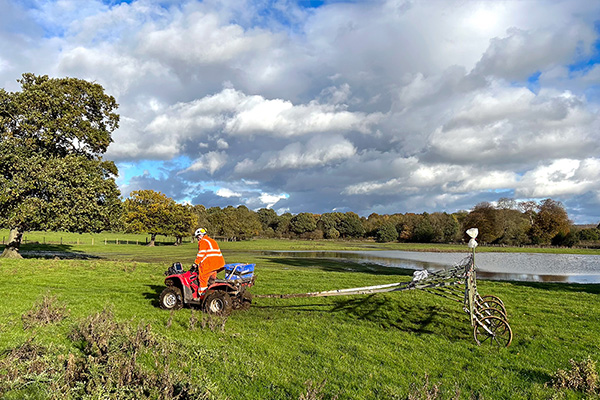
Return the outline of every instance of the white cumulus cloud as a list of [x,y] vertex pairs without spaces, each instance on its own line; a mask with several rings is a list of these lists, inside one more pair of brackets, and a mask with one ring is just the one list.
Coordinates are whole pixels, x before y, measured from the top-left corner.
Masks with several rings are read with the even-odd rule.
[[212,175],[226,164],[227,160],[227,155],[223,152],[216,152],[212,151],[204,154],[193,162],[191,166],[180,172],[189,172],[205,170],[209,172]]
[[592,158],[583,160],[565,159],[556,160],[547,165],[542,165],[524,174],[519,183],[517,191],[517,195],[523,197],[530,197],[537,198],[561,196],[567,194],[582,194],[589,191],[598,193],[600,189],[600,159],[596,158]]
[[241,193],[235,192],[230,189],[226,188],[223,188],[219,189],[214,193],[218,196],[227,198],[236,197],[240,197],[241,195]]
[[332,163],[338,162],[350,158],[356,153],[356,149],[351,142],[338,135],[323,137],[320,136],[313,138],[305,145],[298,143],[293,143],[288,145],[280,151],[265,153],[256,161],[246,159],[236,165],[235,170],[238,174],[243,174],[260,170],[300,169],[323,166]]

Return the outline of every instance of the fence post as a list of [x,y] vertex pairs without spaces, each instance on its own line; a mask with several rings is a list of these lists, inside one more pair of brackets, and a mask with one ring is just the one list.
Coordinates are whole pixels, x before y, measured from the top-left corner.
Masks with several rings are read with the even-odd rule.
[[104,244],[107,245],[107,240],[105,237],[104,242]]
[[116,240],[116,243],[118,246],[119,242],[118,237]]
[[94,245],[94,238],[93,237],[91,238],[92,246]]

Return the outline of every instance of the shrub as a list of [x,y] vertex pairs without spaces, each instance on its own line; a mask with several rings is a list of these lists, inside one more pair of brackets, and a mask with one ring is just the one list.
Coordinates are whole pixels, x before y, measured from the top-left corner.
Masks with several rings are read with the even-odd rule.
[[310,232],[306,232],[298,236],[302,239],[309,240],[319,240],[323,239],[324,235],[322,230],[317,229],[315,230]]
[[340,237],[340,233],[337,229],[333,228],[329,228],[324,234],[324,237],[327,239],[337,239]]
[[185,371],[198,361],[188,354],[185,348],[181,349],[172,342],[157,339],[152,333],[150,324],[141,323],[136,326],[115,321],[110,310],[106,309],[101,312],[90,316],[79,322],[69,337],[77,349],[66,354],[35,344],[33,337],[21,345],[0,355],[0,398],[43,398],[62,399],[85,398],[130,399],[202,399],[208,396],[206,389],[191,382],[189,374],[170,367],[175,362]]
[[557,246],[572,247],[579,242],[578,235],[572,232],[566,233],[560,232],[554,236],[551,241],[552,245]]
[[23,328],[27,330],[28,329],[37,326],[46,325],[60,322],[69,315],[65,305],[58,302],[56,296],[51,296],[47,293],[40,301],[36,302],[28,312],[22,315]]
[[589,356],[586,360],[579,362],[570,359],[569,361],[572,367],[570,371],[559,369],[552,378],[551,385],[557,389],[561,389],[565,388],[580,391],[584,391],[588,393],[598,393],[598,389],[600,388],[599,376],[596,367],[596,362],[592,360]]
[[582,229],[577,233],[579,240],[584,241],[593,241],[600,240],[600,230],[596,228],[590,228],[586,229]]

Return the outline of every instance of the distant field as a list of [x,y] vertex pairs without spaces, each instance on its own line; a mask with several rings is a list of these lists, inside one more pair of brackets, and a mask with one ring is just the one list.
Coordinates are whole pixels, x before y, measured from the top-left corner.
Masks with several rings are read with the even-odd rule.
[[[479,281],[479,292],[501,296],[507,306],[514,337],[512,347],[495,351],[475,344],[468,318],[458,303],[421,291],[330,298],[256,299],[250,311],[236,312],[226,320],[212,320],[198,311],[183,309],[172,314],[157,308],[158,295],[163,288],[164,271],[171,261],[193,262],[196,245],[146,247],[141,245],[59,245],[27,244],[24,251],[72,252],[88,258],[68,260],[37,258],[0,261],[0,393],[0,398],[80,398],[84,387],[72,382],[88,378],[87,389],[95,392],[87,398],[143,398],[159,398],[157,382],[172,382],[172,387],[194,393],[193,398],[222,399],[361,399],[452,398],[479,399],[598,398],[580,391],[554,389],[546,385],[558,369],[570,369],[569,360],[600,359],[599,285],[556,284]],[[381,245],[353,242],[259,240],[222,244],[227,262],[256,262],[257,282],[253,294],[298,293],[398,282],[410,279],[410,271],[371,265],[318,259],[292,259],[262,255],[248,249],[350,249]],[[24,328],[44,296],[56,296],[55,304],[64,306],[65,318],[54,323]],[[93,378],[103,380],[115,373],[110,362],[130,367],[139,381],[124,388],[106,381],[95,388]],[[106,343],[105,354],[84,345],[91,342]],[[135,354],[128,359],[116,358],[120,354]],[[148,328],[154,339],[145,339]],[[88,374],[76,377],[80,368]],[[143,392],[131,394],[134,387]],[[388,244],[384,248],[403,248]]]
[[[34,232],[25,232],[23,239],[23,243],[56,244],[83,245],[92,245],[117,244],[145,244],[150,241],[150,235],[142,234],[112,233],[113,232],[91,233],[80,234],[67,232]],[[175,242],[174,237],[157,236],[158,243],[171,244]],[[9,230],[5,229],[0,229],[0,236],[3,245],[8,240],[9,234]],[[185,238],[186,242],[191,242],[193,238]]]
[[[277,239],[255,239],[237,242],[220,242],[222,249],[235,250],[376,250],[432,251],[441,252],[466,252],[466,244],[410,243],[377,243],[373,241],[361,240],[299,240]],[[26,232],[23,241],[25,245],[24,250],[36,248],[37,245],[53,245],[66,246],[73,251],[99,253],[121,253],[123,249],[113,248],[108,245],[133,245],[144,246],[150,239],[150,235],[105,232],[90,234],[80,234],[64,232]],[[529,246],[525,247],[486,246],[482,245],[477,248],[477,252],[515,252],[571,254],[600,254],[600,249],[572,248],[540,247]],[[170,247],[176,241],[174,237],[157,236],[156,241],[159,246]],[[0,249],[8,238],[9,231],[0,229]],[[184,245],[193,245],[192,238],[184,238]],[[138,250],[129,249],[123,253],[138,254]],[[99,249],[103,245],[105,250]]]

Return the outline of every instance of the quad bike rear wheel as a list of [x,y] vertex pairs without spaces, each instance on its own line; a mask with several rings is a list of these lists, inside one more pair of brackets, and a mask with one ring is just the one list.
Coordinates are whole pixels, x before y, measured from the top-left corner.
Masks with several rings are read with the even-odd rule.
[[160,308],[167,310],[177,310],[183,307],[182,295],[180,289],[174,286],[167,286],[161,293],[159,298]]
[[226,292],[217,290],[215,291],[209,291],[206,296],[204,303],[204,311],[210,314],[220,316],[227,316],[231,314],[232,310],[232,304],[231,297]]
[[242,293],[235,298],[234,303],[234,309],[239,310],[247,310],[251,307],[252,299],[252,295],[251,293],[247,291],[243,291],[243,293]]

